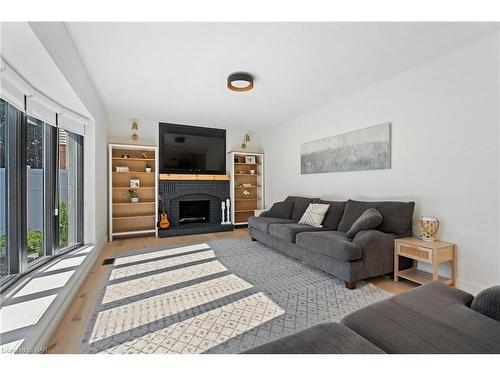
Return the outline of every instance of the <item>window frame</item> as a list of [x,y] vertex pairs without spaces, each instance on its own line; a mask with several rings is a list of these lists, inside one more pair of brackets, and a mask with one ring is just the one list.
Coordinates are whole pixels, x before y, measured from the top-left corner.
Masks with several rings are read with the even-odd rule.
[[[22,110],[2,98],[6,106],[6,183],[6,255],[8,259],[8,274],[0,281],[0,291],[4,291],[16,282],[22,277],[58,257],[85,245],[84,236],[84,174],[84,152],[85,136],[57,126],[57,115],[55,127],[41,120],[44,127],[44,136],[43,159],[44,171],[43,186],[44,190],[43,199],[43,240],[45,255],[33,261],[28,264],[27,257],[28,252],[27,241],[28,224],[27,219],[27,196],[28,192],[27,177],[27,125],[28,117],[26,110]],[[58,140],[58,129],[79,135],[77,158],[77,211],[77,243],[71,246],[60,248],[58,241],[59,224],[56,209],[59,203],[58,166],[59,159]],[[26,96],[24,103],[26,109]]]

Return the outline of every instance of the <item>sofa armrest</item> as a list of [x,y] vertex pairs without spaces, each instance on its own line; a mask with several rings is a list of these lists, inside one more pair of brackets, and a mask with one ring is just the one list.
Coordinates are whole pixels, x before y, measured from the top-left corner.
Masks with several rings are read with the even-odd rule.
[[391,233],[386,233],[376,230],[364,230],[366,231],[361,231],[353,238],[353,242],[361,246],[362,250],[362,257],[364,272],[364,278],[378,276],[392,272],[394,269],[394,240],[398,235]]

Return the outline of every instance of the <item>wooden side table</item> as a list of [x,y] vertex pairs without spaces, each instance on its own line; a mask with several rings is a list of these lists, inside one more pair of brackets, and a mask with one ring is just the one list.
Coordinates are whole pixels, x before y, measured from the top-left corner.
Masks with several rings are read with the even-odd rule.
[[[398,282],[400,277],[420,284],[424,284],[434,280],[438,280],[448,285],[455,286],[457,271],[457,248],[456,244],[442,241],[435,241],[431,242],[423,241],[416,237],[395,239],[394,273],[394,281]],[[440,263],[450,262],[452,266],[452,278],[441,277],[438,273]],[[413,260],[413,264],[411,268],[403,270],[399,270],[399,257],[405,257]],[[432,273],[423,271],[416,268],[416,261],[424,262],[432,265]]]

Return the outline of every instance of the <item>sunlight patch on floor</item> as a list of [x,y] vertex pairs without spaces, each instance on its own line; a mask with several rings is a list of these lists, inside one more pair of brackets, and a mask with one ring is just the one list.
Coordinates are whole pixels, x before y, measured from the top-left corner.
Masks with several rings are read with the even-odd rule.
[[203,244],[198,244],[167,249],[164,250],[148,251],[141,254],[134,255],[122,256],[116,259],[115,265],[122,265],[130,263],[139,261],[150,260],[161,257],[173,255],[177,255],[200,250],[207,250],[211,248],[205,243],[201,243]]
[[160,330],[129,341],[110,349],[109,352],[116,353],[134,353],[134,348],[143,347],[150,341],[157,343],[152,354],[177,353],[187,354],[192,353],[202,353],[235,337],[243,334],[267,322],[282,315],[286,312],[263,293],[260,292],[243,298],[234,302],[174,324]]
[[106,288],[102,303],[107,303],[145,293],[152,292],[156,290],[192,280],[226,271],[228,270],[218,261],[211,261],[209,262],[158,273],[121,282],[114,284],[109,284]]
[[133,302],[127,304],[126,299],[120,306],[99,312],[90,340],[91,343],[162,319],[177,314],[181,312],[251,288],[253,286],[235,275],[231,274],[165,293]]
[[114,280],[143,273],[160,270],[160,269],[178,266],[189,263],[212,258],[215,258],[215,253],[211,250],[201,252],[192,254],[182,255],[170,258],[149,261],[144,263],[134,264],[127,266],[115,268],[111,271],[110,280]]

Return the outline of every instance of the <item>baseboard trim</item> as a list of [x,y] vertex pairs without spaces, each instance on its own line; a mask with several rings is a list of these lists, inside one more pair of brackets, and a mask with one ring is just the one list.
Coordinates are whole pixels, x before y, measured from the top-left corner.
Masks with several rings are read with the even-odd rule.
[[456,282],[456,286],[457,288],[468,292],[474,295],[487,288],[487,286],[482,285],[474,283],[459,279],[457,279]]

